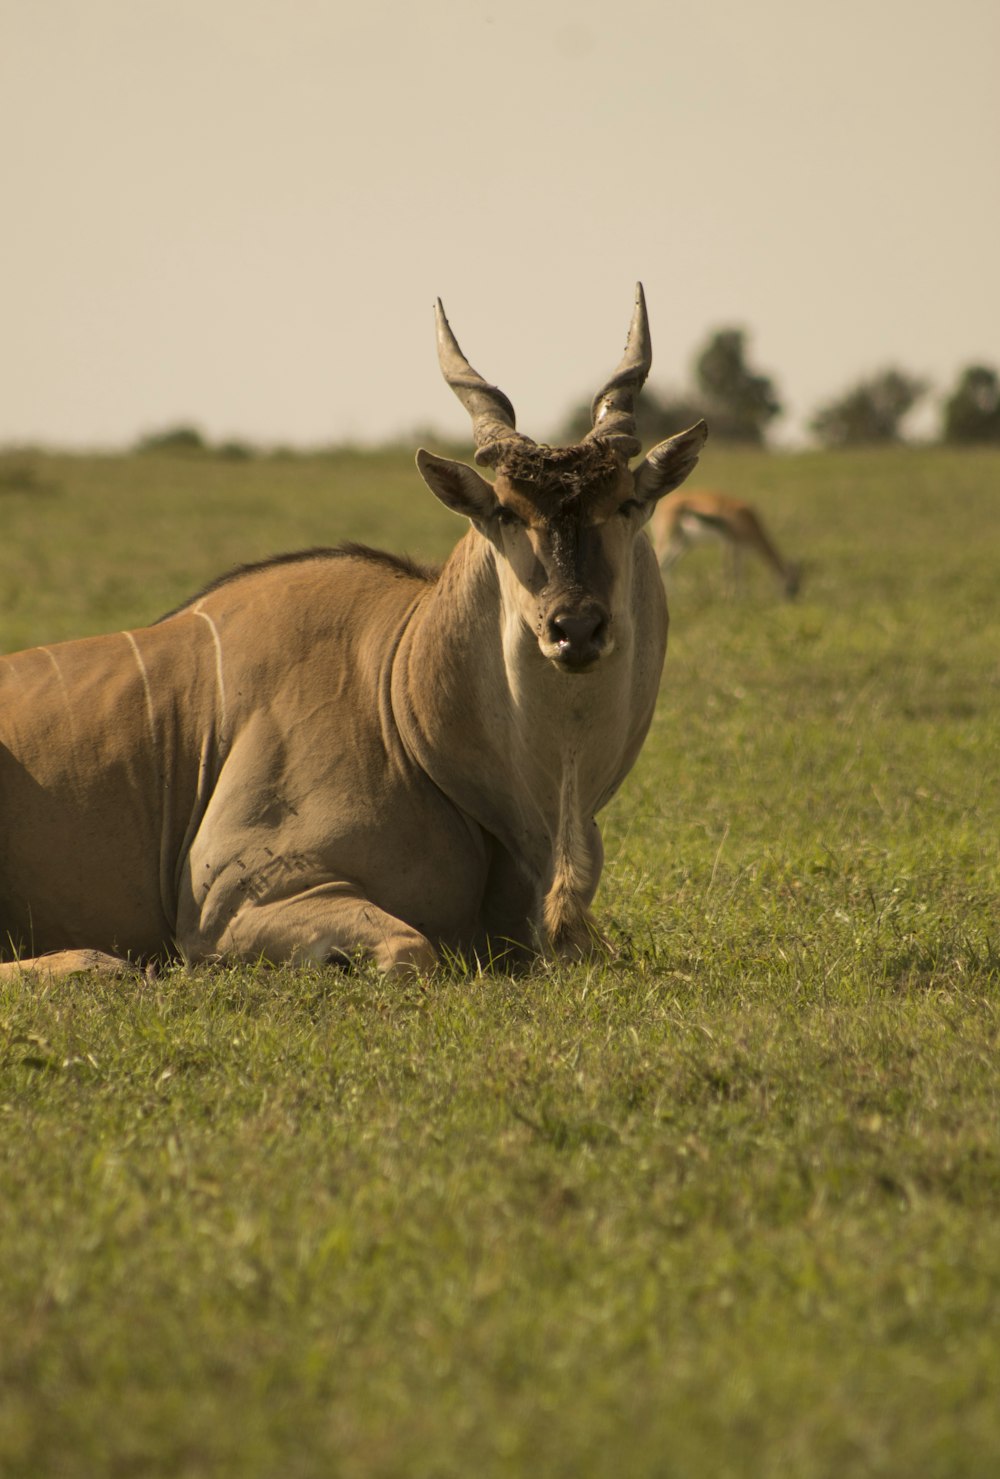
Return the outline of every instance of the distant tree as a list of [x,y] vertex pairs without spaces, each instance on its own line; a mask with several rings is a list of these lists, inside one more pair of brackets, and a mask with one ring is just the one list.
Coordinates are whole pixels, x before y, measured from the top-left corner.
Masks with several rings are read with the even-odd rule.
[[176,452],[184,453],[201,452],[208,450],[205,440],[200,432],[192,426],[182,425],[144,436],[136,443],[136,451],[143,453]]
[[963,371],[955,389],[945,402],[942,432],[944,441],[951,443],[969,443],[1000,442],[1000,379],[995,369],[982,365],[971,365]]
[[252,459],[254,455],[254,449],[250,444],[237,440],[228,440],[214,448],[216,455],[226,460],[239,461]]
[[58,491],[57,485],[39,477],[38,470],[28,459],[16,454],[12,459],[0,451],[0,494],[13,493],[47,494]]
[[810,422],[810,428],[822,445],[831,448],[851,446],[893,443],[901,440],[900,424],[905,416],[925,393],[928,387],[926,382],[895,369],[888,369],[855,386],[839,399],[819,409]]
[[696,399],[704,408],[702,413],[708,421],[713,438],[759,445],[765,443],[767,424],[783,410],[771,378],[752,369],[746,361],[746,335],[742,329],[723,328],[713,334],[695,360],[695,373],[698,392]]
[[[657,392],[647,385],[636,403],[636,425],[639,438],[646,444],[661,440],[689,426],[704,416],[713,439],[763,445],[769,422],[783,411],[771,378],[752,369],[746,361],[746,335],[742,329],[726,328],[714,331],[696,358],[694,366],[696,386],[691,390]],[[586,402],[575,407],[560,430],[559,440],[568,443],[578,440],[591,429],[590,405]]]
[[[636,400],[635,419],[637,436],[644,445],[650,445],[689,427],[705,413],[693,399],[681,393],[666,392],[658,393],[647,385]],[[581,402],[570,411],[557,433],[556,440],[559,445],[570,445],[581,440],[592,428],[591,402]]]
[[636,420],[637,430],[644,443],[655,443],[690,427],[705,415],[704,409],[692,394],[681,391],[662,391],[644,390],[638,401]]

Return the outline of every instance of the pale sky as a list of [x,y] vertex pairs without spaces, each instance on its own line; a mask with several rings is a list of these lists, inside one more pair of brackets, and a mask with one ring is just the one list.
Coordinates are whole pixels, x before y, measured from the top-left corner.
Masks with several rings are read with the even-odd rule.
[[615,367],[623,347],[637,278],[646,288],[654,344],[653,387],[679,386],[710,329],[744,326],[754,366],[773,375],[789,413],[775,430],[793,439],[812,410],[862,376],[894,363],[947,389],[969,361],[1000,362],[1000,3],[996,0],[687,0],[159,0],[0,0],[0,442],[122,447],[142,432],[193,421],[212,437],[308,445],[409,435],[418,426],[464,438],[469,421],[438,374],[431,307],[439,294],[470,362],[514,400],[521,429],[540,440]]

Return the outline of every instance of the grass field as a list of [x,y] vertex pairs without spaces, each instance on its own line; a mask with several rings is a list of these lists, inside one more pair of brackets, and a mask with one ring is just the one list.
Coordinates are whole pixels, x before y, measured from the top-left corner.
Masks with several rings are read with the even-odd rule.
[[[719,554],[698,550],[678,567],[661,704],[639,766],[603,820],[608,864],[596,911],[619,947],[614,961],[505,979],[447,973],[409,988],[317,971],[168,971],[155,982],[0,986],[0,1475],[7,1476],[257,1476],[435,1479],[463,1476],[797,1476],[995,1476],[1000,1459],[1000,454],[905,451],[775,456],[709,452],[697,479],[753,500],[787,553],[808,563],[801,600],[778,601],[762,569],[737,601],[722,600]],[[0,651],[152,619],[226,566],[279,550],[352,538],[440,558],[461,529],[420,484],[409,454],[341,454],[321,459],[0,457]]]

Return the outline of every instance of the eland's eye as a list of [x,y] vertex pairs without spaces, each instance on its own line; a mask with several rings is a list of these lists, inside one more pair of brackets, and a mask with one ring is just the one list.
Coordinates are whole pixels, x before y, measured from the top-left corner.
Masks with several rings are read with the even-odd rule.
[[629,499],[622,502],[617,509],[618,514],[624,517],[628,517],[633,513],[639,511],[643,508],[643,504],[641,500],[637,499]]
[[522,526],[523,521],[510,509],[503,505],[498,505],[496,516],[497,522],[504,527],[515,527]]

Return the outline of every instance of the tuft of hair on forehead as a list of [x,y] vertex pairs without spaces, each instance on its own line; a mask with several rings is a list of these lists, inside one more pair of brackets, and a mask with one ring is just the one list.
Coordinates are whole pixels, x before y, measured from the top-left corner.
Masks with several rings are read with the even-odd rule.
[[496,471],[529,494],[555,496],[561,500],[580,496],[585,493],[606,493],[613,489],[621,473],[621,459],[609,443],[594,438],[569,447],[554,447],[528,442],[512,441],[505,446],[496,463]]

